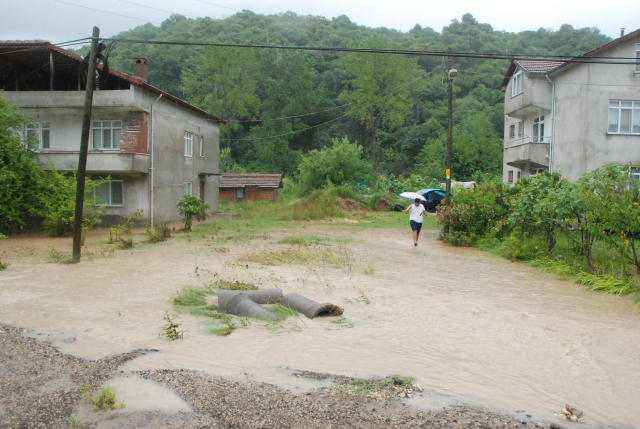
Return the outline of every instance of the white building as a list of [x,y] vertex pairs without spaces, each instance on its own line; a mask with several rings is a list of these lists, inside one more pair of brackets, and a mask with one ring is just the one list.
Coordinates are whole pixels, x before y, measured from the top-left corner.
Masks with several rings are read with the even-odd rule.
[[[219,124],[224,121],[147,83],[147,59],[137,56],[134,60],[134,77],[111,69],[108,73],[101,73],[94,94],[87,171],[88,176],[94,178],[110,177],[111,181],[98,188],[95,193],[105,205],[110,215],[103,218],[108,222],[113,222],[137,209],[144,209],[142,222],[153,220],[174,221],[180,219],[176,207],[179,198],[186,193],[198,196],[211,205],[212,212],[218,209]],[[0,41],[0,87],[3,91],[2,96],[20,107],[22,114],[31,118],[31,125],[24,130],[24,135],[33,134],[38,140],[42,151],[41,160],[45,163],[53,163],[59,171],[68,171],[78,166],[85,84],[81,70],[82,57],[43,41]]]
[[505,182],[512,183],[520,178],[532,177],[543,171],[560,171],[568,180],[575,180],[582,175],[608,163],[626,164],[630,162],[640,163],[640,62],[640,29],[575,58],[584,61],[602,60],[607,62],[607,57],[626,58],[626,60],[610,60],[636,63],[621,65],[548,61],[513,61],[506,75],[501,89],[505,94],[504,166],[503,177]]

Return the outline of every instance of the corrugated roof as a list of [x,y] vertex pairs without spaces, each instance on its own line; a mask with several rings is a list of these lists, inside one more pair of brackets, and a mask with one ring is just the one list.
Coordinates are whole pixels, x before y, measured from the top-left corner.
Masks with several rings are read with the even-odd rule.
[[556,68],[564,64],[564,61],[548,61],[546,60],[542,61],[524,60],[518,60],[516,61],[524,70],[531,72],[547,72]]
[[[110,68],[109,74],[124,80],[132,84],[137,85],[177,103],[206,117],[204,118],[226,123],[226,121],[211,114],[191,104],[153,86],[145,81]],[[0,47],[4,52],[8,48],[14,48],[23,49],[32,47],[41,50],[47,49],[52,50],[78,61],[82,61],[82,56],[66,50],[54,45],[47,41],[0,41]]]
[[220,184],[220,188],[241,188],[248,187],[271,188],[282,188],[282,174],[222,174],[222,180]]

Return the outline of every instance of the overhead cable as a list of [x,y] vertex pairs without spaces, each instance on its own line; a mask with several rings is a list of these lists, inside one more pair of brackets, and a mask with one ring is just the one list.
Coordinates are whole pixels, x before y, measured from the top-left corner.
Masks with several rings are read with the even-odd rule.
[[[628,57],[579,57],[559,56],[533,55],[519,55],[485,54],[458,52],[428,51],[399,50],[387,49],[368,49],[333,47],[282,46],[267,45],[233,44],[196,42],[154,41],[148,41],[129,39],[120,39],[112,38],[104,40],[138,44],[190,46],[203,46],[237,48],[247,48],[270,49],[314,51],[343,52],[373,54],[385,54],[406,55],[485,59],[523,60],[534,61],[549,61],[549,58],[567,58],[558,60],[567,63],[585,63],[606,64],[635,65],[639,63],[636,58]],[[634,60],[633,62],[611,61],[598,61],[597,58],[620,60]]]
[[161,25],[161,23],[144,19],[134,17],[111,12],[92,8],[72,3],[61,0],[52,0],[54,1],[65,4],[98,12],[113,15],[132,19],[151,23]]

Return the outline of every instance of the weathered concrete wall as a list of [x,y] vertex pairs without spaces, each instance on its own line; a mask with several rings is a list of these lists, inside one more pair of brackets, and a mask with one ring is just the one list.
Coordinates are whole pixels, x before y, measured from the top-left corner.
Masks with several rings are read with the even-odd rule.
[[[176,221],[180,219],[176,207],[178,200],[184,193],[184,182],[191,181],[193,195],[200,196],[202,191],[205,202],[210,203],[212,213],[218,211],[218,177],[206,174],[218,173],[219,153],[219,124],[201,116],[195,111],[163,98],[156,102],[158,95],[133,84],[129,90],[109,91],[95,91],[92,115],[92,121],[122,121],[122,126],[119,150],[93,150],[91,139],[89,146],[88,173],[96,175],[110,174],[113,180],[123,179],[124,207],[109,207],[112,218],[130,213],[137,209],[144,209],[142,222],[150,221],[150,143],[153,132],[155,153],[154,220]],[[38,122],[50,122],[50,147],[43,156],[45,162],[51,158],[59,169],[69,169],[68,164],[76,165],[80,143],[84,93],[76,91],[21,91],[4,93],[7,99],[21,107],[23,112]],[[185,130],[194,134],[193,157],[184,157],[184,134]],[[151,108],[152,102],[155,116],[153,131]],[[201,140],[203,145],[202,156],[200,150]]]
[[[556,84],[557,104],[555,139],[553,154],[553,169],[561,172],[568,180],[575,180],[583,174],[609,163],[625,164],[629,162],[640,163],[640,135],[627,135],[607,134],[609,100],[640,100],[640,73],[636,73],[633,65],[616,65],[582,64],[572,67],[552,78]],[[628,57],[635,57],[635,44],[640,42],[640,37],[603,52],[601,56]]]

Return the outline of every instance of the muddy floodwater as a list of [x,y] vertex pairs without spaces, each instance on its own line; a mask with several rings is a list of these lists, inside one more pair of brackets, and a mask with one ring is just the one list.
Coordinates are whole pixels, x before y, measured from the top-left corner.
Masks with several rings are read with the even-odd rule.
[[[456,402],[490,407],[500,411],[526,410],[539,420],[557,421],[554,416],[567,402],[585,411],[587,426],[640,427],[638,405],[640,394],[640,309],[624,298],[588,293],[585,288],[526,266],[473,250],[447,247],[437,240],[433,231],[425,231],[418,248],[413,246],[409,229],[363,229],[315,224],[243,242],[214,243],[206,240],[192,241],[176,238],[161,244],[140,246],[74,265],[44,263],[42,250],[29,251],[28,240],[5,240],[2,260],[13,264],[0,275],[0,323],[27,328],[28,335],[49,342],[67,354],[92,359],[139,349],[158,349],[125,364],[124,370],[179,368],[199,370],[238,380],[263,381],[294,389],[297,385],[288,368],[363,377],[396,374],[415,376],[418,384],[432,393],[425,398],[413,398],[407,403],[422,407],[438,407]],[[208,334],[204,318],[181,314],[185,339],[173,342],[158,338],[164,313],[172,308],[170,300],[183,286],[211,283],[220,278],[254,283],[261,288],[276,287],[320,301],[343,305],[345,323],[332,323],[336,318],[295,319],[276,331],[268,329],[263,322],[255,322],[223,338]],[[289,234],[352,237],[350,242],[327,241],[327,245],[351,259],[342,269],[330,264],[267,266],[240,260],[248,254],[289,247],[276,241]]]

